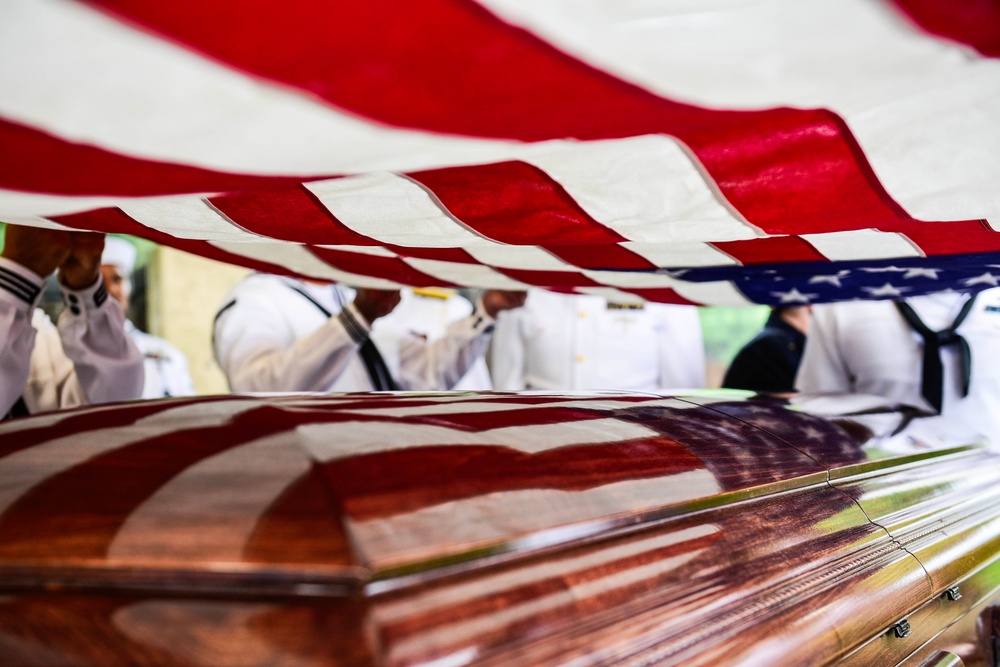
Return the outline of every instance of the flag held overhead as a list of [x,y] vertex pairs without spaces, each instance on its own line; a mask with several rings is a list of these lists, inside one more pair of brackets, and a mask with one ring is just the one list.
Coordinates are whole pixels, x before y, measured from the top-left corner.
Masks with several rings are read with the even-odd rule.
[[1000,275],[1000,156],[1000,63],[993,48],[1000,21],[962,19],[982,13],[973,0],[936,11],[930,2],[809,1],[641,5],[493,0],[376,1],[367,3],[182,1],[178,2],[9,0],[0,11],[0,146],[0,221],[133,234],[201,255],[258,269],[374,286],[421,285],[521,288],[532,285],[637,300],[726,305],[896,298],[945,289],[974,291],[995,285]]

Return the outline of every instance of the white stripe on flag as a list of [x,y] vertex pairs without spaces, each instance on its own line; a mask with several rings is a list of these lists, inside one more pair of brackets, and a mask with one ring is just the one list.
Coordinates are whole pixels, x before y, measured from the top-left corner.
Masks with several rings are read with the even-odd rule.
[[499,244],[477,245],[465,249],[473,258],[484,264],[501,268],[548,271],[556,271],[579,272],[579,268],[571,265],[556,257],[549,252],[536,246],[519,246]]
[[924,254],[904,236],[896,233],[888,233],[871,229],[817,234],[803,234],[802,238],[806,240],[828,259],[845,261],[902,257],[920,257]]
[[0,188],[0,210],[3,222],[51,228],[67,229],[38,216],[53,216],[113,206],[129,199],[120,197],[75,197],[23,192]]
[[625,242],[620,245],[648,260],[655,266],[662,267],[695,267],[737,265],[736,260],[707,243],[695,242],[686,242],[666,244]]
[[[540,168],[559,183],[590,216],[632,241],[670,244],[711,239],[717,241],[751,239],[763,234],[728,208],[721,196],[709,185],[690,154],[672,137],[649,135],[644,136],[566,145],[566,150],[548,150],[525,160]],[[654,188],[649,186],[650,176],[659,184]]]
[[694,303],[709,303],[720,306],[733,307],[751,306],[758,305],[745,297],[733,284],[727,281],[716,281],[701,283],[679,283],[673,288],[680,296]]
[[[747,299],[730,281],[719,281],[700,283],[683,283],[678,280],[668,286],[685,299],[697,304],[710,304],[714,306],[737,307],[759,305]],[[601,296],[612,302],[623,302],[636,301],[635,295],[624,293],[611,288],[600,288],[585,287],[575,290],[580,293]]]
[[364,235],[384,243],[405,246],[448,247],[492,243],[451,218],[422,186],[405,177],[385,172],[377,172],[363,175],[304,184],[323,204],[329,211],[348,227]]
[[525,290],[530,286],[500,273],[488,266],[417,258],[407,258],[405,262],[419,271],[451,283],[480,287],[488,289]]
[[173,236],[180,238],[222,241],[243,241],[262,240],[260,236],[252,233],[234,224],[198,195],[157,196],[120,201],[119,207],[128,215],[140,223],[152,229],[166,231]]
[[368,276],[363,276],[333,268],[318,258],[306,248],[300,245],[275,241],[262,240],[258,242],[215,242],[211,244],[233,254],[294,269],[303,275],[324,280],[332,280],[352,285],[356,285],[379,289],[397,289],[401,286],[396,282]]
[[1000,59],[971,60],[964,53],[965,70],[953,79],[945,77],[935,82],[898,92],[896,97],[883,99],[873,109],[850,114],[846,119],[882,184],[892,197],[916,218],[926,220],[988,219],[993,229],[1000,231],[1000,161],[996,156],[1000,142],[1000,84]]

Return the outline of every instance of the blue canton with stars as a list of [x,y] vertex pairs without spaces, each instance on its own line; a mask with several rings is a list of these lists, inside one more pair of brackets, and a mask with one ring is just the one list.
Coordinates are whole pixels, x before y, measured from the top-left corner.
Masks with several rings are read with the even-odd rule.
[[660,271],[680,280],[698,283],[728,281],[751,301],[766,305],[788,305],[856,300],[895,300],[937,292],[974,293],[1000,285],[1000,253],[904,258],[881,260],[822,262],[804,262],[681,269]]

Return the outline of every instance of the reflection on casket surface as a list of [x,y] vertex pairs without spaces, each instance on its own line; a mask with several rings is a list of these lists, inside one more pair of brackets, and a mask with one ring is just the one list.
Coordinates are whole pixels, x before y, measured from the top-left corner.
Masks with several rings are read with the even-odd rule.
[[920,664],[951,653],[974,665],[992,661],[992,609],[1000,588],[1000,458],[966,436],[948,442],[921,435],[920,422],[889,410],[855,410],[853,415],[819,416],[787,402],[719,391],[672,397],[626,394],[367,394],[332,396],[233,396],[101,406],[10,421],[0,426],[0,653],[13,664],[291,664],[295,665],[632,664]]

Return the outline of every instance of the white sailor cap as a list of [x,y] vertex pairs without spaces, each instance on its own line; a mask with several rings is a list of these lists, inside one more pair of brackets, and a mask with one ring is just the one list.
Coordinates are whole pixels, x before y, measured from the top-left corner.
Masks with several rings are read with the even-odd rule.
[[131,274],[133,270],[136,258],[136,249],[131,243],[121,238],[108,235],[105,239],[105,244],[101,261],[102,264],[116,265],[123,274]]

